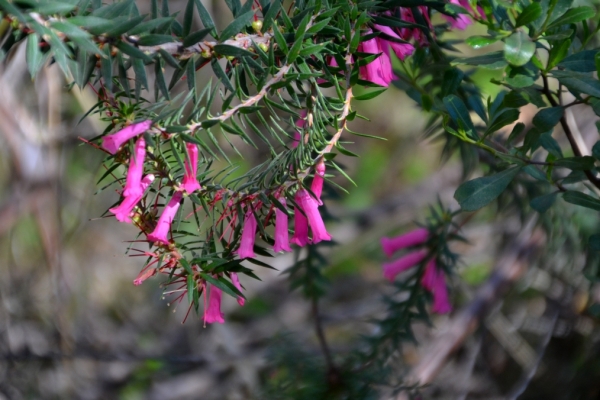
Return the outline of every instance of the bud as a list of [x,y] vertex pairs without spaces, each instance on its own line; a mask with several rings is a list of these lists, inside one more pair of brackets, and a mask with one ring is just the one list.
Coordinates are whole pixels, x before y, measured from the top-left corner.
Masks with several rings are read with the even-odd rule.
[[260,43],[259,42],[258,47],[265,52],[268,52],[269,48],[269,46],[265,43]]
[[258,33],[262,30],[263,24],[262,20],[257,20],[253,21],[251,25],[252,25],[253,30],[257,33]]

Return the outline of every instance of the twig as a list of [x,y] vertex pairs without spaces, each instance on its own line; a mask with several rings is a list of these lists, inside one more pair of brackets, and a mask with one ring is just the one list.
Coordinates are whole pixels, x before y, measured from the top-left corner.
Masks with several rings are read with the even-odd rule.
[[[560,123],[572,149],[574,154],[578,157],[582,157],[583,155],[580,149],[568,123],[564,115],[560,118]],[[555,107],[559,106],[559,103],[553,98],[552,94],[549,89],[548,79],[546,75],[542,73],[543,85],[544,83],[543,92],[544,94],[552,106]],[[600,179],[597,178],[591,170],[584,170],[584,172],[589,181],[597,188],[600,189]]]
[[315,325],[315,329],[319,342],[322,351],[324,356],[328,371],[331,372],[336,370],[326,338],[323,330],[319,313],[318,302],[318,298],[312,298],[312,312]]

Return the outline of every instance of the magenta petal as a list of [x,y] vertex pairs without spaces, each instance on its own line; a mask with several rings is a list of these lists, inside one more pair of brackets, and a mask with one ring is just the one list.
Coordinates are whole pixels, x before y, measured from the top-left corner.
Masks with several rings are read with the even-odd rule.
[[[288,222],[288,215],[282,211],[278,208],[275,208],[276,219],[275,224],[275,237],[274,250],[275,252],[288,251],[292,251],[290,247],[289,241]],[[286,208],[286,201],[284,197],[278,199],[281,204]]]
[[102,147],[110,153],[115,154],[123,144],[130,139],[146,131],[150,128],[152,124],[152,120],[146,120],[141,122],[130,125],[113,134],[105,136],[102,143]]
[[145,191],[150,185],[154,179],[154,175],[150,174],[144,177],[141,182],[142,193],[136,196],[131,196],[125,197],[119,206],[109,209],[110,212],[113,213],[118,221],[127,223],[131,223],[131,214],[133,210],[138,203],[142,198]]
[[448,313],[453,309],[448,299],[448,294],[445,279],[444,272],[434,267],[436,271],[436,275],[434,283],[433,292],[434,301],[432,309],[432,312],[440,314]]
[[[237,273],[233,272],[231,274],[231,279],[234,286],[241,292],[243,289],[240,283],[239,278]],[[237,301],[240,306],[242,306],[245,304],[245,300],[242,296],[237,296]]]
[[387,87],[394,78],[390,59],[387,51],[387,47],[382,48],[379,38],[375,38],[362,42],[359,46],[359,50],[365,53],[376,54],[381,54],[375,60],[364,66],[359,69],[361,77],[365,80],[372,82],[381,86]]
[[[412,44],[408,43],[401,43],[393,42],[380,38],[386,44],[393,49],[396,55],[400,60],[404,60],[405,58],[413,53],[415,48]],[[393,38],[401,39],[401,37],[391,28],[387,26],[379,25],[375,24],[374,27],[378,30]]]
[[[304,128],[306,124],[306,123],[305,119],[307,115],[307,111],[306,110],[302,110],[300,114],[301,118],[297,120],[296,121],[295,125],[299,128]],[[297,130],[295,131],[294,131],[292,144],[289,146],[292,148],[296,148],[299,144],[302,137],[301,133]]]
[[162,215],[161,215],[153,232],[147,235],[148,242],[158,242],[167,245],[169,244],[168,235],[171,225],[180,205],[180,202],[182,198],[182,193],[178,191],[174,193],[171,199],[163,211]]
[[216,322],[222,324],[224,323],[224,315],[221,311],[222,290],[211,284],[210,288],[210,292],[208,306],[207,310],[205,311],[204,318],[205,323],[212,323]]
[[198,156],[198,145],[191,143],[186,143],[186,147],[189,159],[184,162],[185,172],[183,180],[181,185],[184,190],[189,194],[201,189],[201,186],[198,181],[196,176],[197,172]]
[[392,238],[385,237],[381,238],[381,243],[383,250],[388,257],[391,257],[396,251],[412,246],[418,245],[424,243],[427,239],[429,235],[429,231],[425,228],[420,228],[399,236]]
[[305,213],[312,232],[312,242],[316,244],[317,243],[324,240],[328,241],[332,238],[327,231],[324,223],[318,209],[318,204],[317,200],[310,196],[310,194],[304,189],[300,189],[296,194],[296,200],[301,206]]
[[[452,27],[459,30],[463,30],[473,23],[473,22],[469,16],[464,14],[459,14],[454,17],[446,15],[442,16],[450,23]],[[465,9],[473,11],[473,10],[468,1],[450,0],[449,3],[460,6],[464,7]]]
[[434,289],[436,278],[437,271],[434,258],[427,263],[423,276],[421,280],[421,285],[428,291],[432,292]]
[[131,156],[123,194],[125,196],[137,196],[143,193],[141,182],[144,168],[144,163],[146,152],[146,146],[144,138],[140,136],[135,145],[134,152]]
[[424,260],[427,255],[427,250],[420,250],[418,251],[409,253],[402,257],[389,263],[383,263],[383,277],[389,280],[393,281],[398,274],[408,269]]
[[241,259],[246,258],[252,258],[256,256],[253,250],[255,239],[257,226],[257,222],[255,216],[251,210],[246,213],[243,228],[239,249],[235,252]]
[[[298,208],[295,208],[294,221],[294,234],[291,240],[291,242],[296,244],[301,247],[306,246],[310,241],[308,234],[308,221],[307,219]],[[295,202],[298,202],[297,198]]]
[[322,204],[321,197],[324,181],[323,175],[324,177],[326,167],[323,161],[316,164],[314,177],[311,186],[311,190],[315,195],[320,205]]

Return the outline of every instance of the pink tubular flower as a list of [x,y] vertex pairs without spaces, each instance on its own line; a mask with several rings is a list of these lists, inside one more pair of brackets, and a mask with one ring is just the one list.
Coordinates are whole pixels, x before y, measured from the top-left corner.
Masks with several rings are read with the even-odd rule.
[[205,310],[204,319],[204,323],[212,323],[216,322],[222,324],[224,323],[224,315],[221,311],[222,290],[211,284],[208,306]]
[[387,256],[390,257],[398,250],[424,243],[427,239],[429,235],[429,231],[425,228],[420,228],[393,238],[383,237],[381,240],[381,244],[384,251]]
[[118,221],[127,223],[131,223],[131,215],[133,210],[138,203],[142,198],[143,194],[153,181],[155,177],[151,174],[144,176],[141,182],[141,194],[134,196],[126,196],[119,206],[109,209],[110,212],[113,213]]
[[[415,49],[413,45],[409,43],[400,43],[389,41],[384,38],[380,38],[380,40],[383,40],[385,44],[393,49],[396,55],[400,60],[404,60],[408,56],[409,56],[413,53]],[[401,37],[391,28],[387,26],[379,25],[375,24],[374,27],[379,31],[384,33],[389,36],[394,38],[401,39]],[[389,52],[386,46],[383,50]]]
[[147,266],[147,267],[143,269],[133,281],[134,285],[138,286],[142,284],[145,280],[151,277],[156,274],[157,270],[150,265]]
[[241,259],[246,258],[251,258],[256,256],[253,250],[255,240],[257,225],[257,221],[251,209],[246,214],[239,248],[236,252]]
[[431,259],[427,264],[420,284],[427,290],[433,294],[434,301],[432,309],[433,313],[443,314],[451,311],[453,306],[449,303],[447,289],[443,271],[437,268],[435,260]]
[[190,143],[186,143],[186,147],[189,159],[184,162],[185,172],[183,180],[181,185],[184,190],[189,194],[190,194],[197,190],[202,189],[198,181],[196,176],[197,172],[198,156],[198,148],[196,144]]
[[[297,120],[296,121],[295,126],[299,128],[304,128],[306,124],[306,123],[305,119],[307,115],[307,110],[302,110],[300,114],[301,118]],[[302,137],[301,133],[297,130],[295,130],[293,135],[294,135],[292,144],[289,146],[292,148],[297,148],[299,144]]]
[[[464,14],[459,14],[455,16],[442,15],[446,20],[450,23],[453,28],[460,30],[465,30],[468,26],[472,24],[473,22],[469,16]],[[449,0],[450,4],[461,6],[467,9],[467,10],[472,9],[468,2],[469,1]],[[466,7],[464,6],[466,2]]]
[[[287,251],[292,251],[289,244],[288,219],[288,215],[282,211],[278,207],[275,210],[276,217],[275,226],[275,241],[273,250],[276,252]],[[284,206],[282,207],[286,208],[286,201],[284,197],[280,197],[279,202]]]
[[[421,29],[417,28],[400,28],[400,37],[405,40],[415,39],[421,46],[428,46],[428,41],[426,36]],[[401,7],[400,9],[401,19],[407,22],[416,23],[412,9],[410,8]],[[431,31],[433,31],[433,27],[430,20],[427,7],[423,6],[419,6],[418,9],[421,15],[429,27]]]
[[[233,272],[231,274],[231,279],[234,286],[241,292],[243,289],[240,283],[237,273]],[[242,296],[237,296],[237,301],[240,306],[242,306],[245,304],[245,300]]]
[[398,274],[419,263],[424,260],[427,255],[427,250],[420,250],[418,251],[412,252],[392,262],[383,264],[383,272],[384,278],[388,279],[389,281],[393,281]]
[[315,172],[313,180],[311,186],[311,190],[315,195],[318,201],[318,205],[322,205],[321,198],[322,191],[324,182],[325,166],[323,158],[315,167]]
[[152,120],[146,120],[141,122],[130,125],[113,134],[105,136],[102,143],[102,147],[110,153],[114,154],[118,151],[122,144],[134,137],[146,131],[150,128],[152,124]]
[[[387,49],[387,45],[385,43],[382,47],[382,41],[378,38],[373,38],[360,43],[358,50],[365,53],[372,54],[379,54],[379,56],[368,64],[359,68],[361,78],[386,88],[389,84],[395,77],[393,73],[391,63]],[[371,29],[367,33],[368,34],[372,33]]]
[[126,180],[126,184],[124,188],[123,195],[127,197],[130,196],[137,196],[142,194],[143,192],[141,181],[144,167],[144,161],[146,153],[146,147],[144,138],[140,136],[135,145],[134,152],[131,156]]
[[301,247],[306,246],[310,241],[308,234],[308,221],[299,208],[295,208],[294,219],[294,234],[291,240],[291,242],[296,244]]
[[167,236],[170,230],[171,225],[174,218],[180,205],[180,202],[182,198],[182,193],[178,191],[175,192],[161,215],[153,232],[147,235],[148,242],[157,242],[168,245],[169,241]]
[[304,189],[300,189],[296,194],[296,200],[300,206],[301,206],[305,213],[312,232],[312,242],[315,244],[323,240],[331,240],[331,237],[327,231],[318,209],[318,203],[316,199],[312,198],[308,192]]

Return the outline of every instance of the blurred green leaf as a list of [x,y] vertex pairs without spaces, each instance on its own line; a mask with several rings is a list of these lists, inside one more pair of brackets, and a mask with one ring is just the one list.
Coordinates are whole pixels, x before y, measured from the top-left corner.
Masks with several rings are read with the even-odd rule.
[[517,66],[521,66],[526,64],[530,60],[534,53],[536,48],[536,45],[526,33],[522,31],[518,31],[505,39],[504,54],[505,59],[512,65]]
[[513,167],[496,174],[475,179],[461,184],[454,194],[454,198],[458,201],[463,211],[475,211],[485,206],[494,200],[501,194],[520,171],[521,167]]
[[530,203],[531,208],[535,210],[540,213],[545,213],[554,203],[559,192],[554,192],[541,196],[537,197],[531,200]]
[[577,205],[587,208],[595,210],[600,211],[600,200],[597,199],[581,192],[575,191],[568,191],[563,194],[563,198],[566,202]]

